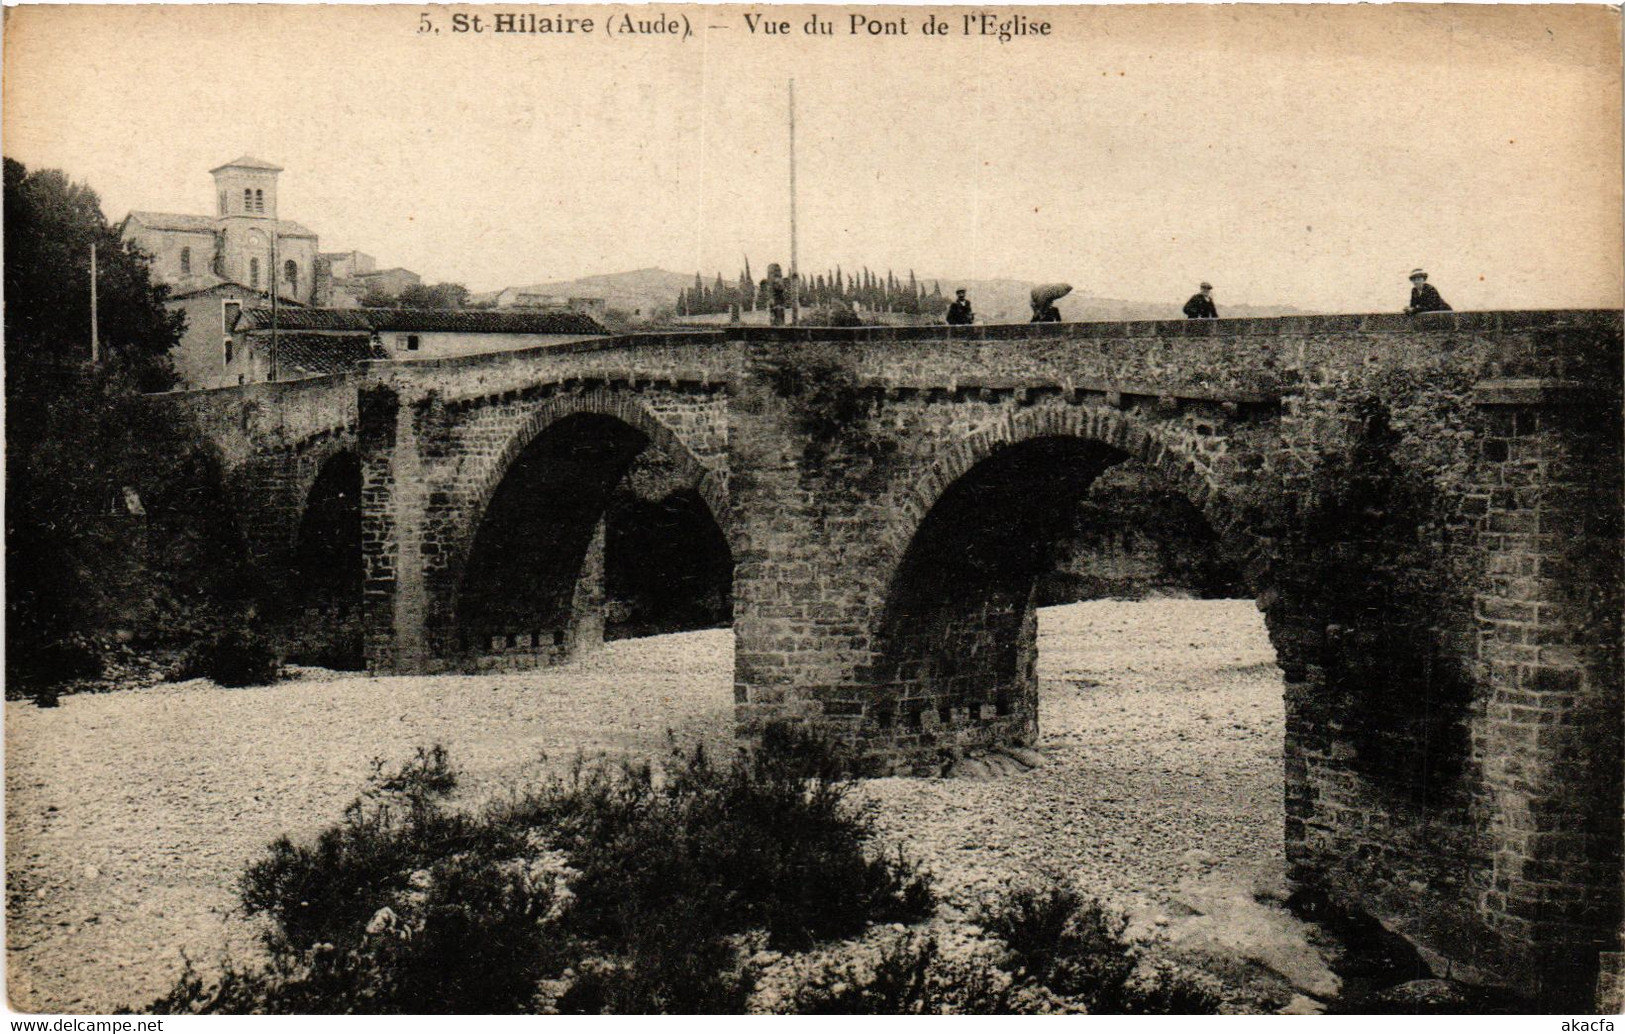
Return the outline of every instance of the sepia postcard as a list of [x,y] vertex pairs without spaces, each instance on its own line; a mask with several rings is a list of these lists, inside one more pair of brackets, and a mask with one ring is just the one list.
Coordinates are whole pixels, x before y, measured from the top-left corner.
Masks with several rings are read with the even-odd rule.
[[1625,701],[1622,685],[1622,59],[1620,8],[1596,5],[25,5],[4,7],[5,725],[5,1004],[49,1030],[161,1031],[175,1016],[490,1015],[1374,1015],[1417,1028],[1439,1016],[1542,1015],[1552,1030],[1611,1031],[1625,994]]

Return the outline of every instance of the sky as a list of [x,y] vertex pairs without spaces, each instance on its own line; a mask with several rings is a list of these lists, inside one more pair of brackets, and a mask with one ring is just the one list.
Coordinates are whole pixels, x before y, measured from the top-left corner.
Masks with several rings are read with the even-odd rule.
[[[1408,300],[1408,271],[1422,265],[1456,308],[1620,307],[1625,286],[1621,239],[1621,59],[1618,14],[1604,7],[1262,6],[991,8],[1050,24],[1047,36],[965,36],[962,8],[704,7],[451,8],[256,6],[6,8],[3,152],[31,167],[57,167],[97,189],[112,220],[132,209],[212,213],[211,168],[245,153],[282,164],[281,214],[317,231],[324,251],[354,250],[477,290],[646,267],[733,277],[747,255],[758,277],[771,260],[789,265],[788,80],[795,79],[799,262],[805,270],[864,265],[927,276],[1066,281],[1096,296],[1181,301],[1207,278],[1221,300],[1331,311],[1394,311]],[[453,33],[452,14],[544,12],[596,20],[593,34]],[[624,15],[688,20],[689,36],[606,33]],[[851,14],[908,20],[908,35],[849,34]],[[749,12],[791,23],[788,37],[748,31]],[[834,27],[829,37],[801,31],[815,11]],[[920,23],[934,12],[951,32],[927,37]]]

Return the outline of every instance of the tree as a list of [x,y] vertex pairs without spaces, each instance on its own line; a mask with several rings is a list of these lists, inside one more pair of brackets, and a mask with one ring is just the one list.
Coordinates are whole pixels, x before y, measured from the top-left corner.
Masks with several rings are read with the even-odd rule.
[[418,284],[410,285],[402,291],[394,301],[395,305],[402,308],[438,309],[460,309],[466,307],[469,291],[464,285],[453,283],[440,283],[432,286]]
[[388,308],[397,306],[398,297],[390,294],[376,285],[369,285],[366,291],[358,300],[359,305],[365,308]]
[[[4,160],[6,424],[7,677],[35,682],[90,672],[100,662],[89,642],[107,642],[116,630],[149,636],[159,629],[184,630],[242,587],[233,522],[225,509],[216,454],[173,409],[155,404],[141,393],[173,387],[175,376],[167,356],[185,326],[182,315],[165,310],[166,288],[151,283],[147,259],[106,222],[94,191],[54,169],[29,173],[20,162]],[[100,361],[91,365],[89,335],[90,243],[96,243]]]

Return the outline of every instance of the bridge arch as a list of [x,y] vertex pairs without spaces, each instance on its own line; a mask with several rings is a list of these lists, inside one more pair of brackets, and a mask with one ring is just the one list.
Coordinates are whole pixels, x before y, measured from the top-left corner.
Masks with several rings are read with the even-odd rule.
[[[1158,472],[1199,510],[1225,545],[1245,551],[1250,544],[1237,516],[1237,508],[1217,469],[1217,429],[1212,423],[1197,421],[1187,428],[1176,419],[1152,420],[1140,413],[1099,406],[1075,405],[1063,407],[1033,407],[1015,412],[939,450],[894,504],[883,535],[895,573],[922,522],[950,487],[976,467],[1002,451],[1039,438],[1073,439],[1094,442],[1121,452],[1120,459],[1140,461]],[[1198,442],[1209,443],[1206,451]]]
[[[887,738],[920,739],[925,746],[957,748],[1031,742],[1037,738],[1037,603],[1039,578],[1054,567],[1053,551],[1069,518],[1099,475],[1122,462],[1138,462],[1152,469],[1189,502],[1213,530],[1215,545],[1242,571],[1255,542],[1238,519],[1218,463],[1225,446],[1216,421],[1085,406],[1022,409],[940,449],[902,494],[885,531],[890,560],[875,630],[873,720]],[[1274,594],[1265,594],[1254,564],[1246,591],[1274,607]],[[1265,611],[1278,657],[1283,653],[1269,609]]]
[[322,453],[308,465],[313,472],[303,481],[302,504],[293,525],[285,596],[285,648],[291,660],[338,668],[354,669],[362,667],[362,602],[364,578],[362,555],[362,469],[359,456],[352,448],[342,447]]
[[697,545],[721,567],[724,586],[731,578],[733,561],[724,475],[701,461],[683,438],[637,398],[611,389],[595,389],[530,404],[517,421],[510,421],[491,460],[471,475],[456,524],[461,530],[452,547],[429,561],[442,567],[431,601],[430,630],[440,641],[430,644],[438,655],[464,657],[510,651],[529,660],[560,657],[603,636],[605,525],[612,497],[640,455],[656,450],[684,486],[681,494],[693,500],[684,529],[697,532]]

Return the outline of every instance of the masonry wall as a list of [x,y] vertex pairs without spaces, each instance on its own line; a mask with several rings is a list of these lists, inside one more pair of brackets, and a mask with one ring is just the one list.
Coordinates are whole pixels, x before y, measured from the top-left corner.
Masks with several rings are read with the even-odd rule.
[[[1014,586],[980,586],[945,552],[938,583],[956,593],[937,623],[916,630],[943,645],[923,666],[900,672],[888,656],[899,572],[917,531],[958,480],[994,458],[1052,436],[1090,438],[1165,471],[1207,515],[1219,542],[1263,606],[1286,680],[1288,839],[1292,876],[1389,920],[1450,969],[1572,1002],[1615,937],[1619,913],[1620,686],[1617,651],[1618,464],[1605,443],[1618,392],[1569,392],[1569,387],[1619,384],[1619,315],[1547,313],[1382,317],[922,331],[742,331],[749,350],[731,412],[739,569],[735,572],[736,688],[742,731],[779,719],[816,723],[863,747],[877,767],[932,771],[956,752],[1030,738],[1023,673],[1027,613]],[[1358,509],[1335,475],[1353,469],[1380,496],[1373,516]],[[1081,483],[1086,476],[1052,465],[1047,476]],[[1026,527],[1017,498],[1009,510],[1012,529]],[[1328,589],[1358,575],[1353,594]]]

